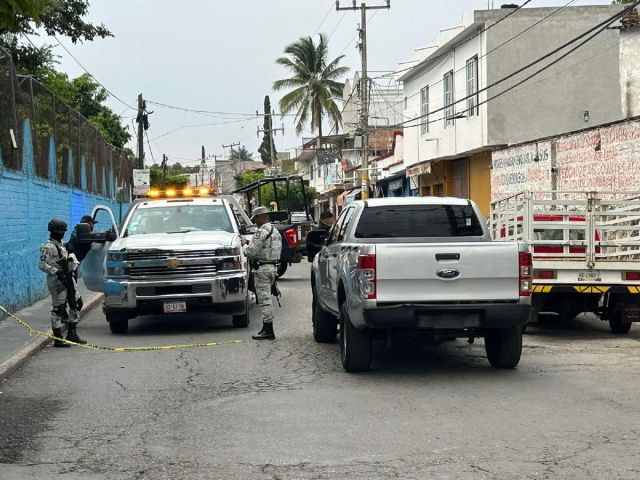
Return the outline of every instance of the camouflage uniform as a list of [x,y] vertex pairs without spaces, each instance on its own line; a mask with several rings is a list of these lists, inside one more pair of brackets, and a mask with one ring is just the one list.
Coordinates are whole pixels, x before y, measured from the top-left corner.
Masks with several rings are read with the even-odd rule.
[[[57,277],[57,272],[62,270],[57,262],[62,258],[68,258],[68,252],[62,243],[52,239],[50,239],[41,246],[40,253],[39,269],[47,274],[47,285],[52,298],[52,304],[51,321],[52,329],[60,329],[62,323],[77,323],[79,315],[77,311],[70,306],[68,314],[67,311],[67,290],[65,286]],[[80,299],[76,288],[76,300]]]
[[245,245],[244,250],[245,255],[251,260],[259,263],[268,262],[271,264],[261,264],[258,269],[253,271],[257,299],[262,313],[263,323],[268,324],[272,323],[274,318],[271,296],[271,288],[277,279],[275,262],[279,261],[281,255],[282,245],[282,239],[280,234],[269,222],[260,227],[254,235],[249,245]]

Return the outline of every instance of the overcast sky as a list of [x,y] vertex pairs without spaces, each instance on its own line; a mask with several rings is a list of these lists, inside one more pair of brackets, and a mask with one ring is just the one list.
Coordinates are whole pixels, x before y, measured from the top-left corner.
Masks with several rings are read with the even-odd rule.
[[[244,144],[255,156],[260,142],[256,135],[256,126],[262,127],[262,119],[239,114],[254,114],[258,108],[262,113],[264,96],[270,94],[275,111],[281,94],[272,94],[271,87],[274,80],[285,77],[287,73],[273,62],[287,45],[301,36],[313,35],[317,30],[331,36],[329,44],[331,58],[345,53],[344,65],[351,68],[350,78],[359,69],[360,61],[355,45],[356,24],[360,22],[360,12],[336,12],[333,0],[157,0],[91,0],[90,21],[105,24],[116,37],[73,45],[66,38],[61,40],[78,61],[113,93],[125,102],[133,105],[140,92],[149,100],[191,109],[233,113],[215,118],[149,104],[151,149],[157,162],[164,152],[174,162],[197,164],[202,144],[207,154],[228,155],[229,150],[221,147],[235,141]],[[440,29],[455,25],[467,11],[487,8],[487,0],[391,0],[391,10],[379,10],[368,24],[369,66],[370,71],[393,71],[399,62],[411,59],[415,49],[429,44],[437,37]],[[278,128],[284,122],[285,135],[276,134],[277,151],[299,147],[302,141],[296,137],[291,116],[276,120]],[[59,46],[56,51],[61,57],[60,69],[74,77],[84,72]],[[135,113],[111,97],[107,103],[118,113],[122,113],[129,125]],[[530,7],[565,5],[566,0],[532,0]],[[576,5],[609,4],[606,0],[577,0]],[[368,0],[369,5],[380,5],[383,0]],[[523,2],[495,1],[496,8],[503,3]]]

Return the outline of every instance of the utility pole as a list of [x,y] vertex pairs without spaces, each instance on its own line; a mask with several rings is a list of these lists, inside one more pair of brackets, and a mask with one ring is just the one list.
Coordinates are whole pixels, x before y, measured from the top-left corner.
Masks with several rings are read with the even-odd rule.
[[138,129],[138,152],[139,168],[144,170],[144,121],[143,121],[145,113],[144,114],[145,107],[143,98],[142,94],[139,94],[138,99],[138,113],[137,117]]
[[166,181],[168,165],[168,157],[164,154],[163,153],[163,158],[161,166],[162,174],[162,190],[164,191],[166,188]]
[[273,113],[269,118],[269,123],[270,127],[268,130],[257,128],[257,137],[259,138],[261,133],[268,133],[270,138],[270,150],[271,166],[277,168],[277,164],[275,156],[274,141],[274,134],[279,131],[284,135],[284,125],[282,124],[281,128],[273,129]]
[[[360,127],[362,131],[362,189],[361,198],[364,200],[369,198],[369,181],[368,166],[369,144],[369,110],[368,89],[369,85],[367,59],[367,10],[391,9],[390,0],[387,0],[386,6],[367,6],[364,2],[360,4],[361,16],[361,24],[359,29],[360,35],[360,49],[362,66],[361,67],[361,96],[360,94],[361,105]],[[336,11],[348,10],[357,11],[356,0],[353,0],[351,7],[345,7],[341,8],[339,0],[336,0]]]
[[[230,148],[231,153],[230,158],[232,158],[233,152],[234,151],[233,148],[235,146],[240,146],[240,145],[239,141],[238,143],[233,143],[229,145],[222,145],[223,149],[226,148]],[[238,174],[243,172],[243,169],[242,160],[240,160],[240,171],[236,171]]]

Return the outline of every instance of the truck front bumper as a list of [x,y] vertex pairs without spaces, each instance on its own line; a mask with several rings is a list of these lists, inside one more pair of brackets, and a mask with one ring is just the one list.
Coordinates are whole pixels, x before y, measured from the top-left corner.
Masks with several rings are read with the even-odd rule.
[[500,304],[415,304],[385,305],[363,310],[364,326],[372,328],[443,329],[473,329],[504,328],[512,326],[521,326],[528,323],[531,313],[531,305],[524,303],[504,303]]
[[226,274],[221,274],[214,277],[158,280],[109,279],[104,279],[104,308],[125,314],[127,311],[136,316],[148,313],[163,313],[163,303],[168,302],[185,301],[187,305],[187,312],[194,311],[208,311],[227,314],[240,314],[245,312],[248,283],[245,271]]

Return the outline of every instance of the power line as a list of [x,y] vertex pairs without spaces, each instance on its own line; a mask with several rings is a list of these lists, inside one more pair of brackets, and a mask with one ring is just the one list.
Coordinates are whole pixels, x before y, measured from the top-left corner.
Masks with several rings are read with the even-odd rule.
[[[497,46],[493,49],[487,52],[478,58],[478,60],[485,58],[490,54],[496,51],[544,22],[577,1],[578,0],[569,0],[566,4],[560,7],[526,29]],[[428,86],[431,88],[443,83],[444,79],[440,79],[440,80]],[[413,79],[416,80],[424,76],[430,72],[426,71]],[[450,50],[447,54],[467,43],[466,41]],[[466,65],[453,73],[455,75],[466,69]],[[396,72],[396,74],[413,69],[415,67],[409,67],[406,69]],[[420,94],[419,91],[414,94],[406,98],[408,100]],[[435,60],[441,57],[439,56],[432,59]],[[375,78],[385,78],[383,76]],[[502,20],[508,17],[506,15]],[[427,60],[431,62],[431,58]],[[496,25],[497,23],[489,27]]]
[[124,105],[130,109],[135,110],[113,93],[106,87],[92,74],[86,69],[60,41],[54,34],[53,37],[57,42],[82,69],[97,83],[114,98]]
[[246,121],[244,118],[239,120],[234,120],[226,122],[221,122],[208,124],[190,125],[184,125],[176,129],[170,131],[158,136],[153,139],[154,141],[160,138],[162,138],[183,129],[188,128],[193,128],[211,126],[218,126],[237,123]]
[[334,7],[335,3],[336,2],[332,0],[332,2],[327,13],[316,30],[315,29],[314,36],[318,33],[320,29],[324,24],[328,17],[331,13]]
[[149,140],[148,131],[145,130],[145,134],[147,139],[147,142],[152,159],[154,165],[156,163],[155,160],[152,150],[150,141]]
[[[553,54],[596,30],[596,32],[568,51],[539,70],[535,72],[501,92],[477,104],[472,107],[456,113],[455,115],[462,115],[469,111],[498,98],[504,95],[558,63],[577,50],[585,44],[607,29],[616,21],[627,13],[627,9],[613,16],[571,41],[543,57],[496,82],[477,92],[478,93],[489,89],[538,63]],[[430,113],[437,113],[443,110],[450,108],[454,105],[477,95],[475,93],[449,105]],[[421,119],[429,115],[427,114],[402,123],[402,125]],[[425,123],[432,123],[445,120],[447,117],[445,116],[436,120],[429,120]],[[634,9],[640,2],[638,1],[628,9]],[[419,126],[415,125],[411,128]]]
[[[520,68],[510,74],[475,92],[440,108],[422,115],[418,116],[414,119],[403,122],[398,125],[403,125],[429,116],[430,115],[447,110],[457,104],[474,97],[481,93],[497,86],[536,65],[597,30],[597,32],[593,35],[566,54],[564,54],[539,71],[534,73],[534,76],[550,67],[567,56],[567,55],[586,43],[606,29],[610,25],[640,4],[640,0],[583,33],[523,67]],[[525,81],[533,77],[529,76]],[[507,91],[513,88],[511,86]],[[523,82],[516,84],[517,86]],[[498,98],[496,96],[491,98]]]
[[[193,113],[199,114],[222,115],[239,117],[242,116],[246,118],[239,119],[242,121],[247,120],[246,116],[247,117],[257,118],[255,113],[226,112],[213,111],[190,109],[166,104],[149,100],[146,99],[147,103],[171,109],[183,111]],[[282,116],[296,116],[293,114],[286,114],[276,113],[274,114],[269,114],[267,115]]]

